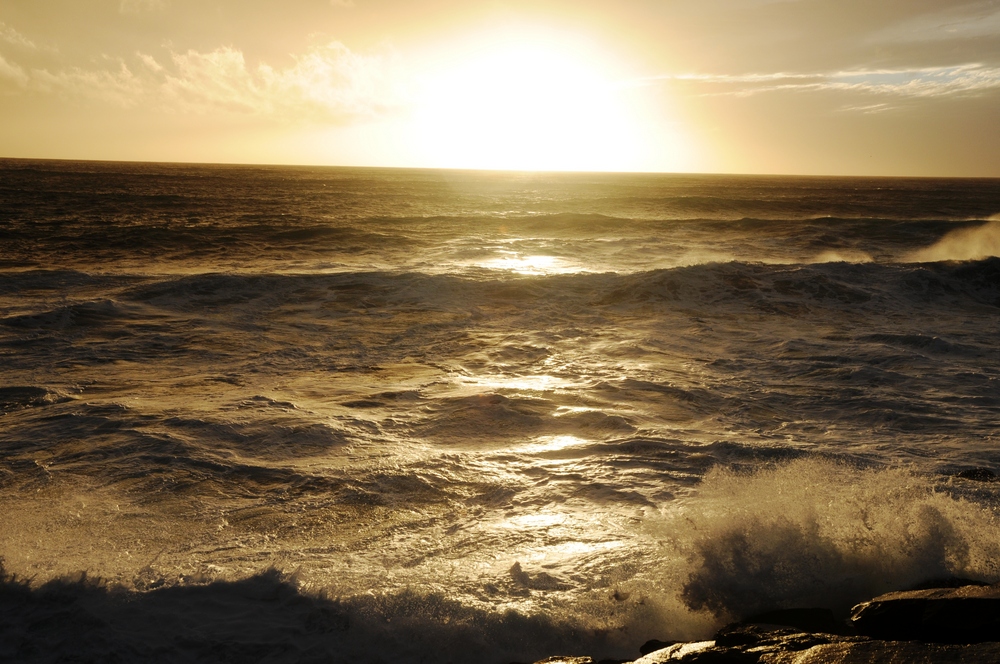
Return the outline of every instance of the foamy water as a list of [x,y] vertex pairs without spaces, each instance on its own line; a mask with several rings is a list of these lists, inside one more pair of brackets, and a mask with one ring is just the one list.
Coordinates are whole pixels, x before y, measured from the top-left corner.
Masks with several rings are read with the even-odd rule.
[[558,652],[627,658],[648,638],[698,638],[729,618],[772,608],[823,605],[841,611],[872,594],[950,574],[999,581],[996,485],[953,476],[966,468],[998,469],[1000,261],[995,241],[1000,182],[984,180],[864,180],[175,166],[5,161],[0,186],[0,340],[3,356],[0,432],[0,553],[7,571],[43,583],[85,571],[131,593],[132,616],[116,594],[74,585],[78,603],[109,625],[130,624],[130,653],[192,654],[157,631],[165,619],[176,633],[233,641],[250,632],[286,645],[274,657],[296,661],[309,652],[335,652],[346,661],[524,661]]

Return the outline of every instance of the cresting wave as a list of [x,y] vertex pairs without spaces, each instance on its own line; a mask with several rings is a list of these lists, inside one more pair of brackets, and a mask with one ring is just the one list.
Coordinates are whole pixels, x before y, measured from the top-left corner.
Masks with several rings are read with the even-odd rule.
[[992,582],[1000,581],[1000,519],[996,491],[965,480],[928,477],[904,468],[861,468],[840,462],[817,459],[802,459],[782,465],[751,471],[718,467],[707,475],[690,503],[679,505],[659,530],[686,559],[682,597],[687,606],[733,618],[777,608],[824,606],[843,614],[858,601],[895,589],[910,587],[927,580],[960,577]]
[[962,299],[981,304],[996,304],[1000,295],[1000,258],[988,258],[960,263],[893,265],[840,263],[795,265],[732,262],[711,263],[628,274],[521,275],[500,277],[491,270],[458,275],[378,272],[341,272],[329,274],[210,274],[160,279],[138,276],[103,276],[71,271],[38,270],[0,275],[0,292],[17,293],[28,281],[37,289],[71,293],[98,290],[113,295],[111,299],[86,300],[46,311],[5,317],[3,324],[16,327],[56,327],[75,324],[96,325],[106,317],[128,317],[132,304],[144,304],[160,308],[193,310],[203,307],[242,307],[259,300],[333,305],[337,308],[422,306],[460,309],[474,303],[498,302],[511,305],[558,296],[562,303],[574,300],[584,304],[621,307],[661,301],[682,302],[707,307],[756,306],[780,309],[780,305],[835,303],[876,306],[929,303],[935,301],[957,304]]

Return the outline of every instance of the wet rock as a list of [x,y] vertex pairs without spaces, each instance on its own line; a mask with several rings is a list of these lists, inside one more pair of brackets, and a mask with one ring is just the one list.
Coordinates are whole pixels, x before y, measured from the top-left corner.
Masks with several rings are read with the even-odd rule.
[[990,584],[982,581],[959,577],[946,577],[926,580],[907,589],[911,591],[916,590],[936,589],[945,588],[958,588],[966,586],[989,586]]
[[651,639],[642,645],[639,650],[640,654],[645,655],[655,651],[663,649],[681,642],[675,641],[662,641],[655,639]]
[[792,609],[783,609],[766,612],[744,619],[742,623],[759,624],[768,624],[793,627],[805,632],[851,635],[855,632],[852,627],[841,620],[837,620],[832,611],[825,608],[796,608]]
[[895,662],[911,664],[1000,663],[1000,585],[987,585],[968,579],[953,578],[928,582],[949,586],[888,593],[856,606],[852,615],[852,627],[839,622],[832,613],[821,609],[795,609],[766,612],[723,627],[712,641],[672,644],[645,654],[633,664],[730,664],[870,664],[874,662]]
[[862,639],[819,645],[801,652],[764,654],[757,661],[761,664],[871,664],[875,663],[924,664],[994,664],[1000,661],[1000,643],[985,643],[962,646]]
[[960,478],[983,482],[994,482],[998,480],[998,478],[995,472],[987,468],[980,468],[967,469],[957,473],[955,476]]
[[856,636],[822,635],[790,632],[787,628],[772,631],[768,634],[758,625],[750,626],[751,633],[756,629],[759,639],[737,646],[724,646],[715,641],[676,644],[649,654],[635,661],[634,664],[868,664],[884,662],[914,664],[994,664],[1000,661],[1000,643],[991,642],[967,645],[953,645],[879,640]]
[[917,640],[926,642],[964,644],[1000,640],[1000,586],[985,586],[968,585],[956,588],[939,588],[889,593],[860,604],[853,609],[851,620],[859,634],[885,640]]

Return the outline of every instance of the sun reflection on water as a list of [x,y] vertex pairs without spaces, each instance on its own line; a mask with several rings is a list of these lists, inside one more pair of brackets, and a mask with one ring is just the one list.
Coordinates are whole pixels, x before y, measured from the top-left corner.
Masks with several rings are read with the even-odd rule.
[[544,436],[526,445],[521,449],[525,452],[530,453],[548,452],[561,450],[588,444],[588,441],[573,435],[556,435],[554,436]]
[[462,378],[460,382],[465,386],[474,387],[479,389],[542,392],[564,388],[575,387],[575,383],[560,377],[544,374],[518,376],[488,375]]
[[515,252],[503,252],[504,255],[489,259],[477,264],[480,267],[488,269],[501,270],[532,276],[539,276],[555,274],[566,274],[584,272],[588,271],[581,266],[572,264],[561,258],[549,255],[521,255]]

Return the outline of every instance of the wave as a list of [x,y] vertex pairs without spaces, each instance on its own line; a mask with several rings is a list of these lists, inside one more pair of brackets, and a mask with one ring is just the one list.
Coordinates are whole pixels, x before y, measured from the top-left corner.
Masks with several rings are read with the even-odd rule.
[[679,588],[679,599],[688,610],[711,613],[724,621],[774,609],[817,606],[829,608],[843,616],[854,603],[885,592],[910,587],[929,579],[964,577],[990,582],[1000,581],[1000,544],[995,537],[998,526],[995,491],[976,498],[977,483],[917,474],[904,468],[863,467],[813,457],[748,471],[718,466],[707,474],[694,496],[668,508],[665,518],[649,526],[681,563],[665,559],[659,572],[658,587]]
[[964,228],[952,231],[932,246],[914,251],[907,255],[907,259],[914,262],[953,261],[967,261],[1000,256],[1000,220],[991,220],[984,224],[970,228]]
[[415,589],[392,593],[373,593],[335,598],[301,587],[296,578],[272,569],[242,580],[191,580],[186,584],[161,586],[151,579],[152,589],[143,592],[117,587],[85,575],[51,581],[37,588],[6,573],[0,565],[0,609],[8,617],[0,628],[3,655],[22,662],[78,659],[89,661],[147,662],[176,661],[255,661],[263,658],[272,662],[485,662],[534,661],[556,652],[594,656],[638,655],[638,643],[621,644],[625,639],[614,633],[596,616],[591,621],[575,620],[561,614],[528,616],[513,610],[496,612],[463,604],[440,592]]
[[406,586],[387,584],[381,589],[355,588],[331,578],[325,585],[272,568],[241,579],[220,569],[178,578],[146,567],[127,583],[107,583],[84,574],[32,584],[0,571],[0,603],[7,618],[0,630],[7,656],[29,662],[41,655],[34,644],[46,643],[45,656],[147,661],[259,657],[262,652],[276,662],[306,660],[424,662],[534,661],[552,653],[621,659],[634,657],[645,640],[707,638],[720,623],[771,609],[824,606],[843,616],[852,604],[889,590],[911,587],[929,579],[959,576],[989,582],[1000,580],[995,491],[977,481],[921,475],[907,470],[860,466],[814,457],[795,458],[775,447],[773,455],[762,449],[753,466],[715,467],[688,495],[667,503],[662,514],[633,520],[650,543],[649,553],[616,567],[587,567],[568,584],[555,571],[520,560],[506,574],[475,577],[471,587],[449,587],[445,580],[431,578]]
[[[619,314],[681,305],[685,311],[720,314],[753,311],[797,317],[814,310],[899,311],[914,307],[1000,306],[1000,257],[972,261],[918,264],[830,263],[779,265],[739,262],[711,263],[628,274],[514,275],[487,270],[462,275],[380,272],[350,272],[327,274],[209,274],[161,279],[90,278],[85,291],[100,291],[99,298],[8,316],[0,320],[8,328],[56,332],[76,329],[108,332],[118,324],[148,330],[160,323],[160,312],[203,317],[258,311],[272,320],[290,315],[322,319],[380,309],[386,313],[425,312],[427,324],[436,324],[443,317],[474,311],[481,316],[503,308],[519,308],[520,315],[561,318],[568,324],[582,313],[581,306]],[[81,288],[78,273],[39,273],[51,288]],[[18,287],[9,283],[32,279],[32,273],[0,276],[0,290]]]

